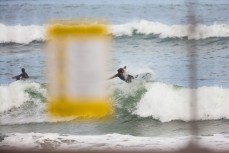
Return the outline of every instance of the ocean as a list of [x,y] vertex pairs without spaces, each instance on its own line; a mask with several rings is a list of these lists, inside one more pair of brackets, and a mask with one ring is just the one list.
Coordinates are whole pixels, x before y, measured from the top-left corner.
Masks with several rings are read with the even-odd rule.
[[[190,95],[193,91],[197,93],[197,115],[196,122],[198,129],[197,142],[204,146],[219,150],[229,149],[229,110],[229,54],[229,0],[205,0],[201,1],[165,0],[161,1],[151,0],[125,0],[108,1],[102,0],[67,0],[63,1],[27,0],[0,0],[0,148],[27,148],[37,150],[41,149],[100,150],[108,149],[121,150],[150,150],[154,149],[165,150],[174,150],[186,146],[191,137],[190,130],[191,116]],[[107,21],[109,25],[109,31],[113,38],[113,49],[110,61],[113,65],[108,74],[114,75],[119,67],[127,66],[127,72],[133,75],[141,73],[151,73],[153,77],[148,81],[132,84],[127,84],[117,79],[110,80],[111,85],[109,90],[114,101],[113,105],[116,113],[113,119],[105,121],[76,122],[71,119],[61,120],[50,118],[46,110],[48,93],[45,70],[47,66],[45,60],[45,29],[50,21],[60,19],[82,19],[84,18]],[[197,68],[196,85],[192,86],[190,82],[191,78],[190,73],[191,69],[190,62],[194,53],[187,53],[187,43],[191,46],[196,45],[196,58]],[[188,29],[193,26],[188,23],[188,6],[195,8],[197,24],[195,34],[189,34]],[[15,81],[11,78],[19,73],[23,66],[30,77],[30,81]]]

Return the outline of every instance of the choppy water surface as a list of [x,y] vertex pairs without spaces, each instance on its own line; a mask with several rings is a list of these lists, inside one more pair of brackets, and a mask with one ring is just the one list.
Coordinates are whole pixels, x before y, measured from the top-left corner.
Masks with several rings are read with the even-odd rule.
[[[11,1],[0,1],[0,118],[0,133],[26,133],[30,132],[84,135],[101,135],[114,133],[153,137],[172,137],[188,136],[190,119],[189,108],[189,92],[195,90],[198,94],[198,115],[197,115],[199,130],[201,136],[220,134],[225,136],[228,132],[229,106],[229,51],[229,24],[228,11],[229,4],[228,0],[221,0],[217,1],[209,0],[188,4],[196,6],[198,23],[195,35],[188,33],[187,14],[187,5],[181,0],[170,1],[166,0],[162,2],[145,0],[140,2],[132,0],[124,1],[106,1],[101,0],[91,1],[43,1],[35,1],[29,0],[19,1],[13,0]],[[53,120],[49,118],[45,109],[47,104],[46,100],[47,96],[45,76],[45,28],[48,21],[55,19],[72,19],[85,17],[99,19],[103,18],[109,22],[110,31],[114,39],[114,55],[110,62],[115,63],[110,73],[116,73],[116,69],[126,65],[129,73],[134,74],[149,72],[154,76],[151,81],[132,84],[125,84],[118,80],[111,80],[112,85],[110,89],[116,111],[115,119],[102,123],[76,123],[71,121]],[[191,45],[197,45],[197,87],[190,86],[190,60],[193,53],[187,53],[187,42]],[[21,82],[14,82],[11,77],[19,73],[23,66],[31,77],[31,81]]]

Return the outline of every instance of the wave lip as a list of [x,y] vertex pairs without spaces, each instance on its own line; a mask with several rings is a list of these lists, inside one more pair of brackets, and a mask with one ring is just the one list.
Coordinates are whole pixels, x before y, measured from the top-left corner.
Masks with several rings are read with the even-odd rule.
[[[122,24],[112,25],[109,26],[110,32],[113,36],[117,37],[122,36],[134,36],[135,34],[150,35],[148,34],[158,35],[158,37],[162,39],[165,38],[183,38],[199,40],[200,39],[205,39],[215,37],[229,37],[229,25],[225,24],[219,24],[207,25],[201,24],[197,25],[196,29],[196,33],[193,34],[188,32],[193,25],[169,25],[158,22],[149,21],[145,20],[138,21],[130,22]],[[34,41],[45,41],[45,37],[46,25],[29,25],[25,26],[21,25],[8,26],[0,23],[0,43],[12,43],[27,44]]]

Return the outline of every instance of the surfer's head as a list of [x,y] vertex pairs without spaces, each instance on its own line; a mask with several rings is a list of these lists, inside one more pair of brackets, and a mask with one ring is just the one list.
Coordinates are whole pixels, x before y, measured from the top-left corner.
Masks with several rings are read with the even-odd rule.
[[24,74],[25,70],[23,67],[21,70]]
[[118,71],[118,73],[124,73],[124,69],[122,68],[120,68],[116,71]]

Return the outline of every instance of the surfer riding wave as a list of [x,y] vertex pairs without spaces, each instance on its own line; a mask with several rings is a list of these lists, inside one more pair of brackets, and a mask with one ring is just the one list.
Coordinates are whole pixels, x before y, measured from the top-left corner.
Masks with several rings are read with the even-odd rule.
[[124,68],[119,68],[117,71],[119,72],[113,76],[107,79],[112,79],[118,77],[122,80],[126,82],[127,83],[131,83],[134,78],[133,76],[126,73],[126,66],[122,67]]
[[21,74],[13,77],[11,78],[18,80],[25,80],[29,78],[28,74],[26,73],[24,68],[21,69],[22,73]]

